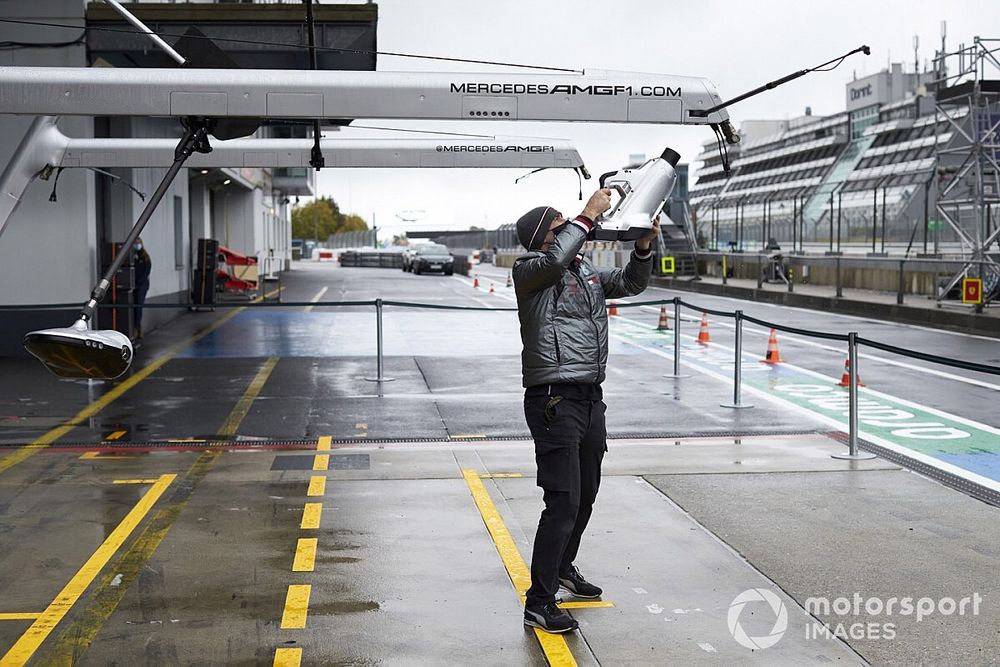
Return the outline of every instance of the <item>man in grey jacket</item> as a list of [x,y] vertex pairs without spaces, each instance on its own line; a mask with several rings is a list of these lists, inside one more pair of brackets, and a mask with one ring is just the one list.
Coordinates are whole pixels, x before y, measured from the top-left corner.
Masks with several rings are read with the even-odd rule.
[[518,238],[528,251],[516,260],[512,271],[520,319],[525,417],[535,443],[538,486],[542,487],[545,506],[537,529],[531,563],[531,587],[527,590],[524,624],[559,634],[577,629],[577,621],[557,607],[554,599],[560,585],[579,598],[598,598],[603,590],[585,580],[573,564],[599,488],[602,461],[606,448],[605,406],[602,391],[608,354],[608,321],[604,299],[636,295],[646,289],[651,271],[651,242],[659,232],[658,221],[647,236],[639,240],[625,269],[598,270],[580,252],[597,218],[610,207],[610,190],[602,189],[592,195],[582,213],[570,222],[552,207],[537,207],[517,221]]

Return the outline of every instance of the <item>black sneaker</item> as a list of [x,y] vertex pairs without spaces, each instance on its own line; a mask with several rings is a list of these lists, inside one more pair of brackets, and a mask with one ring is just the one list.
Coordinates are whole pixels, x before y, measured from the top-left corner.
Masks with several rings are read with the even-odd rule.
[[578,598],[591,599],[599,598],[602,594],[602,589],[586,581],[575,566],[571,566],[569,572],[559,575],[559,581],[560,585]]
[[525,607],[524,614],[524,625],[538,628],[546,632],[560,634],[577,630],[579,626],[578,622],[569,615],[557,607],[556,603],[552,602],[544,605]]

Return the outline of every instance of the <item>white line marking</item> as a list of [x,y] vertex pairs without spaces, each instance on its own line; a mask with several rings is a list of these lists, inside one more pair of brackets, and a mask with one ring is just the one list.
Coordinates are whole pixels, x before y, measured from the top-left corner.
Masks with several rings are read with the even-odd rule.
[[[328,286],[324,286],[311,300],[311,303],[315,303],[319,302],[328,290]],[[311,312],[314,306],[308,306],[304,308],[304,312]]]
[[[1000,391],[1000,385],[984,381],[957,375],[932,368],[924,367],[872,354],[859,352],[859,357],[890,365],[904,368],[996,391]],[[842,356],[846,355],[846,349],[811,341],[792,334],[782,333],[782,340],[806,346],[827,350]],[[749,324],[743,328],[744,334],[751,334],[763,337],[769,336],[769,330],[757,329],[755,324]],[[716,321],[712,325],[735,330],[735,325],[725,321]],[[682,314],[682,320],[699,321],[698,317],[686,317]],[[658,312],[657,308],[653,306],[644,306],[640,308]]]
[[[949,473],[993,491],[1000,492],[1000,483],[949,463],[897,444],[859,429],[859,436],[873,443],[927,465]],[[782,398],[748,385],[744,385],[743,390],[804,415],[828,424],[845,433],[849,432],[848,425],[836,419],[814,411]],[[681,363],[691,369],[718,380],[730,386],[733,382],[730,378],[682,359]],[[631,341],[618,334],[611,334],[619,340],[662,357],[672,360],[672,354]],[[991,427],[946,413],[939,413],[957,421],[996,431]],[[929,411],[935,410],[876,392],[872,393]],[[830,378],[806,369],[798,369],[829,382]],[[682,336],[691,339],[695,338],[690,336]]]

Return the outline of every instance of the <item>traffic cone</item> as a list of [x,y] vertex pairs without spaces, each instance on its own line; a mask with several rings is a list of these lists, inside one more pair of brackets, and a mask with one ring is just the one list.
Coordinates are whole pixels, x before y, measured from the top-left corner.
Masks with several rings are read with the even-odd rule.
[[657,330],[662,331],[669,331],[669,322],[666,307],[661,305]]
[[613,301],[611,301],[608,308],[608,316],[618,316],[617,304]]
[[774,364],[783,363],[784,361],[780,356],[777,342],[776,331],[773,327],[770,332],[765,359],[761,360],[764,363]]
[[[850,388],[850,360],[849,358],[845,360],[845,368],[841,380],[838,384],[841,387]],[[857,386],[861,388],[865,386],[861,379],[859,374],[857,377]]]
[[489,294],[495,294],[494,284],[491,281],[491,285],[489,290]]
[[513,287],[512,275],[509,271],[508,274],[506,283],[506,287],[509,288]]
[[478,276],[477,274],[474,278],[473,287],[474,288],[479,288],[479,281]]
[[706,344],[711,342],[708,326],[708,317],[707,313],[704,313],[700,324],[700,328],[697,340],[698,343]]

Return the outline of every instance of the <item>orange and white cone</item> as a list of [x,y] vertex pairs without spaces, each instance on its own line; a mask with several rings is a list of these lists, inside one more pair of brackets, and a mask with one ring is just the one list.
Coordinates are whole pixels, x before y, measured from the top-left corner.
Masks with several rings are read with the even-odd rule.
[[477,274],[474,278],[473,287],[474,288],[479,288],[479,281],[478,276]]
[[708,317],[707,313],[704,313],[700,324],[700,328],[697,340],[698,343],[706,344],[711,342],[708,326]]
[[513,285],[512,276],[510,272],[508,272],[506,287],[509,288],[513,287]]
[[618,311],[616,302],[610,301],[608,309],[608,316],[618,316]]
[[666,308],[665,306],[661,305],[658,324],[657,329],[659,331],[669,331],[669,321]]
[[774,364],[783,363],[784,361],[780,356],[777,342],[776,331],[773,327],[770,331],[770,335],[765,358],[761,361],[764,363]]
[[489,290],[489,294],[494,294],[495,292],[494,285],[491,281],[491,285]]
[[[850,387],[850,360],[849,358],[845,360],[845,365],[841,380],[838,385],[842,387]],[[857,386],[861,388],[865,386],[861,379],[859,374],[857,377]]]

